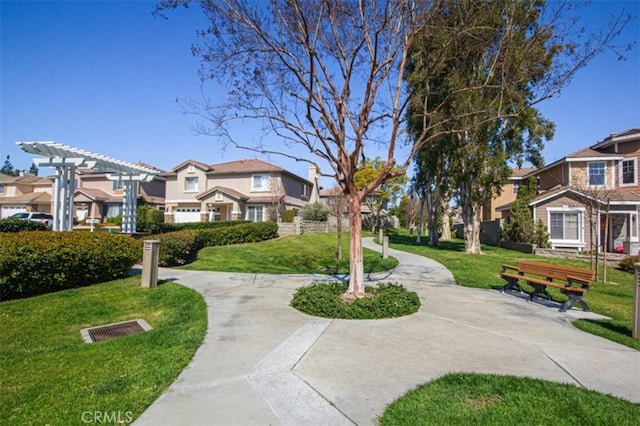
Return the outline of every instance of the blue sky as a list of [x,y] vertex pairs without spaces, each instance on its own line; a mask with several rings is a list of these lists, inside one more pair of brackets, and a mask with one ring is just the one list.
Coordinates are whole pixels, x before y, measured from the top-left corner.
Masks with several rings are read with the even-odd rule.
[[[253,157],[254,153],[230,148],[223,152],[212,138],[194,135],[192,128],[198,120],[193,116],[183,114],[175,99],[199,98],[198,59],[191,56],[190,47],[196,41],[195,30],[204,27],[204,19],[195,8],[170,12],[168,20],[152,17],[155,2],[141,1],[0,1],[0,162],[9,154],[15,168],[29,168],[32,158],[15,145],[16,141],[51,140],[130,162],[142,161],[167,170],[189,158],[210,164]],[[596,57],[555,99],[540,104],[539,109],[557,125],[554,140],[548,142],[543,155],[547,163],[595,143],[611,133],[640,126],[640,46],[635,46],[624,61],[618,61],[612,52]],[[613,13],[625,9],[637,17],[640,13],[640,1],[594,1],[582,14],[592,30],[601,27]],[[307,165],[275,156],[263,158],[306,178]],[[639,22],[637,18],[625,30],[617,45],[640,39]],[[257,135],[258,124],[246,123],[246,138]],[[50,169],[40,170],[40,175],[50,174]],[[208,92],[212,96],[225,95]]]

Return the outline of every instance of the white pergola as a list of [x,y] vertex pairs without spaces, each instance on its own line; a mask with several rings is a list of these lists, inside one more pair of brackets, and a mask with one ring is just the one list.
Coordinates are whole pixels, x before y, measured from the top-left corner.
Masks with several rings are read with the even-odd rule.
[[37,166],[51,167],[56,169],[55,177],[53,214],[54,218],[53,230],[58,231],[73,230],[75,183],[75,172],[77,168],[92,168],[102,171],[110,172],[106,177],[111,180],[121,180],[123,185],[123,194],[122,233],[136,233],[136,218],[138,183],[142,181],[151,181],[160,171],[126,162],[51,141],[33,141],[31,142],[15,142],[24,151],[41,157],[33,159]]

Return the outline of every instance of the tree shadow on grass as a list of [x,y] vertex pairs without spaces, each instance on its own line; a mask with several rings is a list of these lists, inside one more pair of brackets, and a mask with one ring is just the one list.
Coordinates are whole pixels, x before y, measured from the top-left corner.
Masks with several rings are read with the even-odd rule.
[[609,320],[582,319],[580,321],[586,322],[594,325],[625,336],[632,337],[632,330],[628,326]]
[[426,244],[428,237],[424,236],[422,238],[422,242],[418,243],[415,236],[400,235],[396,230],[387,230],[386,232],[389,237],[390,244],[430,248],[428,249],[443,251],[464,252],[464,241],[462,240],[440,241],[438,246],[434,247],[431,247]]

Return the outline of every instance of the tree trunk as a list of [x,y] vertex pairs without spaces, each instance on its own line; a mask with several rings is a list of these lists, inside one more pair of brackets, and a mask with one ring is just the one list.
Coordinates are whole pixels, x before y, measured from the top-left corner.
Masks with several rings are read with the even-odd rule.
[[451,230],[450,215],[451,211],[451,207],[449,204],[450,200],[445,197],[441,199],[441,204],[443,208],[442,223],[442,235],[439,240],[445,241],[449,241],[452,239]]
[[342,246],[342,216],[338,213],[336,226],[337,234],[337,260],[340,261],[343,259]]
[[480,215],[478,206],[475,206],[473,202],[468,202],[463,207],[464,234],[465,246],[465,252],[473,254],[482,254],[480,239]]
[[424,217],[424,207],[425,203],[423,199],[421,198],[419,202],[420,202],[419,216],[418,220],[417,229],[417,234],[416,241],[419,245],[421,242],[421,237],[423,229]]
[[348,297],[364,297],[364,270],[363,261],[362,230],[361,201],[357,194],[346,194],[347,198],[348,208],[350,223],[350,265],[349,286],[346,295]]
[[429,246],[433,247],[437,247],[439,244],[439,231],[438,227],[439,211],[439,198],[436,191],[429,191],[427,194],[428,227],[429,233]]

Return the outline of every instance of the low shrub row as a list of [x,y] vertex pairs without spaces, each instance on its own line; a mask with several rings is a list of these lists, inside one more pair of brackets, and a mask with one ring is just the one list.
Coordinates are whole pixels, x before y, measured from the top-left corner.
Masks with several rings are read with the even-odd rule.
[[640,256],[629,256],[621,261],[620,264],[620,269],[626,272],[633,273],[635,273],[635,266],[633,266],[637,263],[640,263]]
[[144,232],[152,234],[160,234],[185,230],[203,230],[231,227],[253,222],[247,221],[239,221],[225,221],[203,222],[179,223],[163,223],[141,222],[137,223],[137,232]]
[[150,236],[144,239],[149,240],[160,240],[159,255],[159,266],[179,266],[190,262],[194,260],[199,250],[205,247],[245,243],[262,241],[278,237],[278,224],[270,222],[239,222],[211,222],[215,223],[226,223],[228,226],[221,226],[204,228],[187,229]]
[[19,298],[58,291],[64,289],[86,286],[127,276],[133,265],[142,259],[142,243],[129,237],[104,233],[38,231],[0,234],[0,298],[4,300]]
[[48,229],[47,226],[40,222],[34,221],[25,220],[14,218],[6,218],[0,220],[0,233],[13,233],[25,231],[43,231]]

